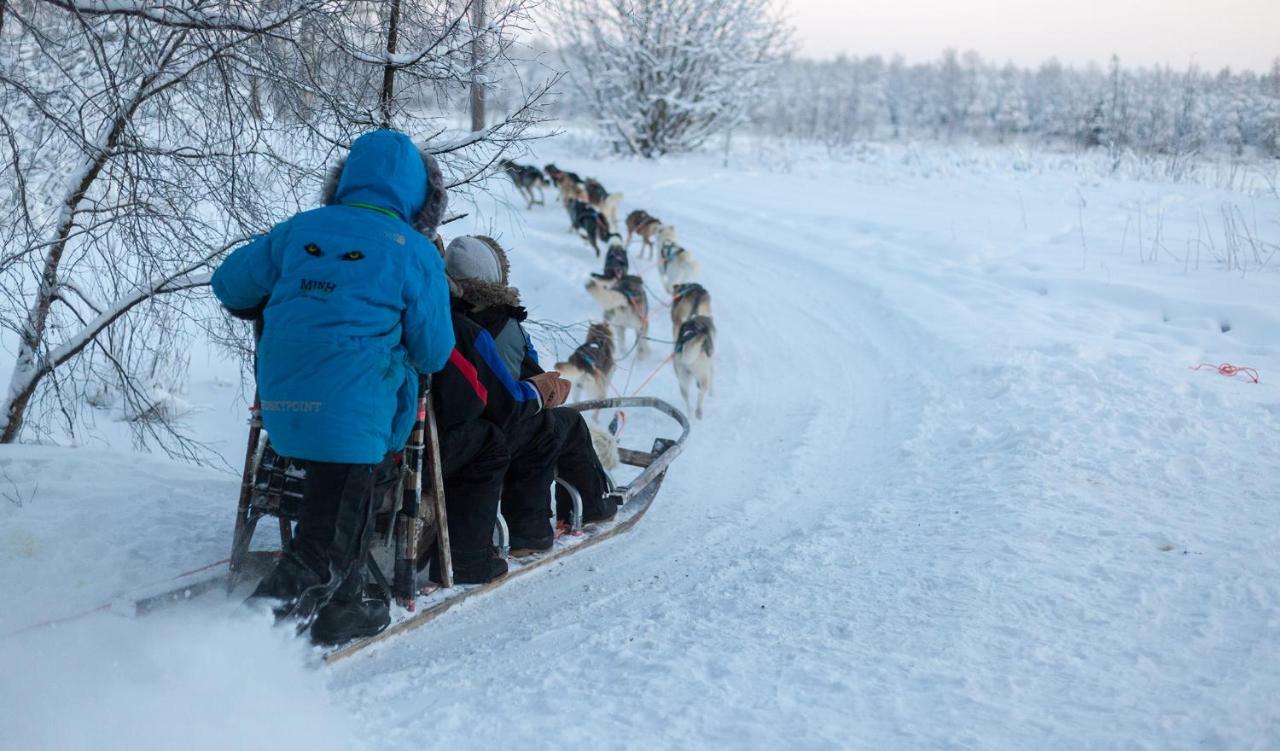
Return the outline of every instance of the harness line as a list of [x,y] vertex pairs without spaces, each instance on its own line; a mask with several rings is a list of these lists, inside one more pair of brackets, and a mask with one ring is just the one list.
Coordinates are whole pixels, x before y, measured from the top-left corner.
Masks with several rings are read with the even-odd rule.
[[[112,608],[112,601],[107,601],[84,611],[63,617],[49,619],[22,627],[5,634],[5,638],[16,636],[44,627],[56,625],[77,620],[98,612],[107,611]],[[184,578],[230,562],[230,558],[226,558],[170,577],[154,581],[136,588],[136,591]],[[113,599],[117,599],[122,595],[118,595]]]
[[1238,366],[1228,363],[1223,363],[1219,365],[1214,365],[1210,363],[1202,363],[1188,368],[1192,370],[1200,370],[1204,368],[1213,368],[1221,375],[1228,377],[1234,377],[1238,375],[1243,375],[1250,381],[1255,384],[1259,383],[1259,374],[1257,370],[1253,368],[1245,366]]

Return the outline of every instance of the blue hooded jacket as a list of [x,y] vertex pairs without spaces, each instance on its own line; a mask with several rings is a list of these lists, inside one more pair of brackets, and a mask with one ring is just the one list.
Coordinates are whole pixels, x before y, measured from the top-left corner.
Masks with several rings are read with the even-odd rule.
[[[438,223],[444,196],[437,170],[403,133],[380,129],[361,136],[353,144],[327,206],[298,214],[233,252],[214,273],[211,287],[220,301],[231,310],[255,308],[268,299],[263,313],[264,329],[258,345],[257,379],[264,424],[277,451],[290,458],[342,463],[375,463],[404,446],[415,418],[418,374],[441,370],[454,346],[448,287],[442,262],[433,244],[411,225],[423,226],[425,208],[434,206]],[[428,166],[437,182],[428,186]]]

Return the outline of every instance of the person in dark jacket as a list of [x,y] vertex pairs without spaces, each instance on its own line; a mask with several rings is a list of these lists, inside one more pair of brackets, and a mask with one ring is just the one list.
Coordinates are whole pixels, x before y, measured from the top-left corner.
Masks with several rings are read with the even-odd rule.
[[[455,347],[445,369],[434,378],[433,403],[436,411],[455,582],[466,584],[486,583],[507,573],[506,561],[496,556],[492,538],[504,482],[512,459],[507,434],[516,427],[535,419],[546,407],[559,405],[567,398],[570,384],[553,373],[537,373],[523,380],[507,366],[499,350],[510,344],[496,339],[467,315],[462,287],[451,283]],[[441,581],[437,557],[431,557],[431,579]]]
[[440,259],[430,241],[448,203],[440,168],[403,133],[378,129],[357,138],[345,160],[332,172],[321,208],[300,213],[233,252],[211,278],[214,294],[234,315],[263,318],[256,373],[264,425],[276,450],[305,468],[304,496],[295,536],[273,572],[259,585],[254,597],[278,599],[277,616],[313,617],[312,638],[319,643],[335,643],[380,632],[390,622],[386,601],[365,598],[363,564],[372,530],[375,479],[404,445],[414,423],[418,378],[442,368],[454,346],[447,284]]
[[[562,390],[554,401],[540,399],[537,410],[532,407],[535,394],[526,392],[523,399],[507,388],[517,406],[503,412],[501,427],[511,459],[502,484],[501,510],[509,528],[513,555],[546,550],[554,544],[550,487],[557,474],[575,487],[583,497],[585,521],[598,521],[613,517],[617,507],[603,496],[608,488],[608,476],[595,453],[587,426],[579,412],[561,407],[568,395],[568,382],[541,368],[533,342],[521,325],[528,315],[520,303],[518,290],[508,286],[509,263],[504,249],[490,237],[457,237],[448,246],[445,257],[446,272],[453,287],[455,332],[462,339],[459,321],[478,332],[477,341],[485,343],[480,350],[491,371],[507,374],[503,380],[518,386],[536,385],[550,381]],[[564,494],[557,503],[563,507],[568,501]]]

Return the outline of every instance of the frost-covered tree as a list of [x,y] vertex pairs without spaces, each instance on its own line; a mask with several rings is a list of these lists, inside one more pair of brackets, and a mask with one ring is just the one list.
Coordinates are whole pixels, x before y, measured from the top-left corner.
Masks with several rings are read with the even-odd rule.
[[1188,155],[1214,151],[1242,159],[1259,155],[1280,156],[1280,62],[1264,75],[1226,70],[1211,75],[1193,67],[1181,73],[1167,68],[1124,68],[1115,56],[1108,67],[1067,68],[1053,59],[1033,71],[987,63],[975,54],[948,50],[936,61],[908,66],[899,59],[886,66],[879,57],[843,57],[824,62],[793,60],[779,68],[771,92],[752,112],[752,123],[765,132],[811,140],[830,146],[871,138],[967,138],[992,141],[1035,140],[1048,144],[1107,149],[1117,166],[1129,155],[1163,155],[1174,168]]
[[438,103],[471,83],[476,64],[496,70],[526,15],[527,0],[490,0],[490,16],[484,28],[469,25],[467,9],[445,0],[395,0],[385,3],[302,0],[178,0],[162,4],[133,0],[4,0],[0,13],[0,198],[10,210],[0,220],[0,321],[16,342],[16,358],[0,400],[0,443],[45,434],[55,418],[74,436],[91,417],[86,400],[129,421],[138,440],[196,459],[200,448],[176,426],[187,338],[206,303],[196,290],[207,283],[209,265],[224,251],[312,201],[331,156],[364,129],[389,124],[408,130],[444,158],[456,186],[484,178],[502,153],[536,118],[536,105],[547,84],[531,87],[507,115],[482,131],[447,138]]
[[999,81],[995,90],[995,103],[991,117],[991,121],[1001,141],[1023,133],[1031,126],[1027,111],[1027,105],[1020,72],[1010,64],[1001,70]]
[[1,191],[12,212],[3,222],[4,251],[0,259],[0,321],[16,336],[16,359],[0,404],[0,443],[17,439],[35,400],[75,429],[82,393],[110,391],[141,434],[168,428],[169,393],[182,335],[174,320],[188,314],[189,297],[179,293],[204,283],[204,265],[266,216],[256,191],[244,189],[278,166],[260,133],[245,132],[250,106],[236,77],[243,67],[238,55],[253,38],[281,33],[312,6],[265,9],[250,2],[189,5],[55,0],[4,4],[5,33],[0,42],[0,94],[7,151]]
[[649,157],[696,148],[711,136],[738,125],[752,106],[764,96],[768,77],[788,45],[788,30],[771,0],[566,0],[561,17],[563,42],[560,52],[575,86],[590,105],[598,123],[618,151]]

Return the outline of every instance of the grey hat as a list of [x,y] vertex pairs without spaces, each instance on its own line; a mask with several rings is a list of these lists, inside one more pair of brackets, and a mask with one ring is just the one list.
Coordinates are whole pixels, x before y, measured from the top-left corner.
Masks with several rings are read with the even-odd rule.
[[497,304],[519,305],[519,291],[508,286],[509,264],[505,251],[493,238],[478,236],[459,236],[450,242],[445,251],[445,265],[446,273],[461,298],[469,302],[478,309]]
[[461,236],[454,239],[448,244],[445,255],[445,266],[447,274],[456,281],[473,280],[495,284],[505,285],[507,280],[504,265],[491,245],[474,236]]

